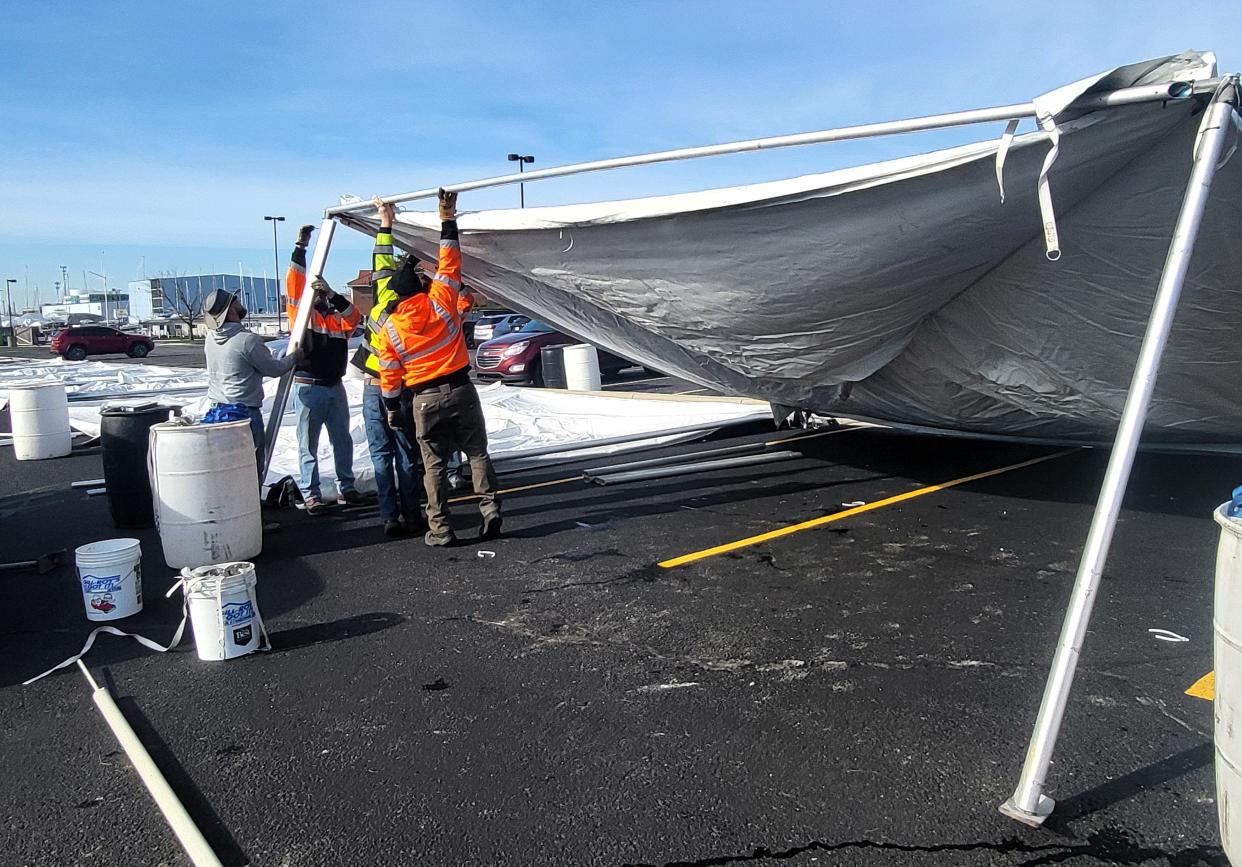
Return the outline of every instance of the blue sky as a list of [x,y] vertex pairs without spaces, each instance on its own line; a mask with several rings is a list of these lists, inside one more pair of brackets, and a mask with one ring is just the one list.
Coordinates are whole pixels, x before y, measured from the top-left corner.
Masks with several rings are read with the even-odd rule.
[[[369,197],[508,172],[510,150],[535,154],[536,168],[597,158],[1015,102],[1112,66],[1192,48],[1216,50],[1223,71],[1242,70],[1242,42],[1235,1],[1195,3],[1192,11],[1155,2],[784,2],[460,3],[66,2],[7,0],[0,47],[0,275],[19,279],[14,305],[50,297],[62,263],[80,288],[83,269],[106,272],[115,287],[139,276],[214,270],[260,274],[274,267],[267,213],[287,216],[279,237],[282,269],[296,225],[315,221],[343,192]],[[926,150],[999,134],[999,126],[734,156],[543,182],[526,187],[528,206],[624,197],[780,178]],[[368,264],[369,239],[342,229],[326,276],[338,285]],[[465,209],[516,206],[516,187],[463,195]]]

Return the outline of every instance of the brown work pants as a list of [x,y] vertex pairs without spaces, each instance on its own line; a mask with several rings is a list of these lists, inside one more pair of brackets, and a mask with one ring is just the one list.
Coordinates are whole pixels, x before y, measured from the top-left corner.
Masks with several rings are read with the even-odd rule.
[[452,534],[448,504],[450,490],[447,478],[446,464],[452,453],[458,450],[464,452],[469,460],[474,491],[479,498],[479,508],[484,517],[500,513],[497,478],[487,450],[486,426],[478,395],[473,383],[447,384],[414,393],[413,407],[416,435],[423,461],[427,519],[430,532],[436,535]]

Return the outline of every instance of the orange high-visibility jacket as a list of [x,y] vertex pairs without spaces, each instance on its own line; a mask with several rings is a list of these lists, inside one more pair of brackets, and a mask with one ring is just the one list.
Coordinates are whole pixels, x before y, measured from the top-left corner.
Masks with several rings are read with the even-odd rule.
[[467,369],[469,358],[461,328],[461,255],[456,221],[443,221],[436,273],[427,292],[415,294],[401,301],[386,320],[377,342],[381,392],[387,402],[399,399],[403,387],[416,387]]
[[[342,337],[348,340],[361,320],[361,314],[348,299],[338,294],[334,300],[334,309],[329,315],[313,308],[308,324],[308,331],[333,337]],[[295,244],[286,278],[287,312],[291,326],[296,317],[299,304],[306,287],[306,248]]]

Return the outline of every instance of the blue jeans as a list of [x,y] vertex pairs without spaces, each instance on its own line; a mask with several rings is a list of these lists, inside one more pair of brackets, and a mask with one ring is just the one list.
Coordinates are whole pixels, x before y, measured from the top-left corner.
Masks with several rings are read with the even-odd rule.
[[415,521],[421,521],[419,493],[421,485],[421,469],[418,465],[417,448],[405,431],[391,429],[387,422],[380,387],[369,379],[364,386],[362,408],[371,459],[373,464],[376,483],[380,518],[385,522],[395,520],[400,516]]
[[250,407],[250,426],[255,445],[256,459],[258,468],[259,484],[261,489],[264,483],[264,465],[266,454],[265,429],[262,413],[262,407]]
[[320,434],[325,425],[330,439],[339,492],[344,493],[354,490],[354,476],[352,467],[353,445],[349,430],[349,412],[347,395],[342,382],[332,386],[294,383],[294,395],[298,413],[298,436],[301,473],[300,488],[304,498],[321,498],[318,452]]

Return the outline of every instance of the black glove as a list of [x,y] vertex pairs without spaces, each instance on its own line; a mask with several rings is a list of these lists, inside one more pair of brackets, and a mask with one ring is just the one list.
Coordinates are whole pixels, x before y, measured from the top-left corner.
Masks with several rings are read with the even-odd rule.
[[403,414],[398,410],[388,409],[386,412],[386,419],[389,427],[393,430],[401,430],[405,428],[406,422]]
[[307,224],[300,228],[296,244],[298,246],[304,247],[308,246],[311,234],[315,228],[312,224]]

